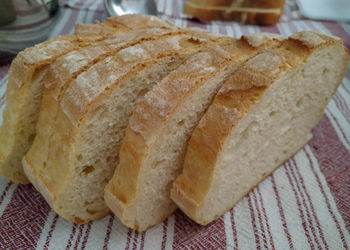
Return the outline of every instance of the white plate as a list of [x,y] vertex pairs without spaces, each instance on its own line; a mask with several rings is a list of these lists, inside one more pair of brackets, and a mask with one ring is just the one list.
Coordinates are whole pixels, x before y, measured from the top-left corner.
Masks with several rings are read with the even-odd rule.
[[297,2],[302,14],[307,17],[313,19],[333,20],[338,21],[350,21],[350,0],[297,0]]

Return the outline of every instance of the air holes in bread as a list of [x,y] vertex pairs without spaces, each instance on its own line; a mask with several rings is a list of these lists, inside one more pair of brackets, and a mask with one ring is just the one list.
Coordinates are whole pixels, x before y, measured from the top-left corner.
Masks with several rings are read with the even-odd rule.
[[303,100],[303,98],[301,98],[297,101],[296,106],[297,107],[299,108],[300,107]]
[[29,142],[33,142],[36,135],[37,134],[31,134],[28,139]]
[[256,121],[252,121],[245,130],[240,133],[240,136],[241,134],[243,138],[246,138],[247,137],[249,133],[256,132],[256,129],[258,125],[258,122]]
[[148,91],[148,89],[141,89],[139,92],[140,97],[141,96],[144,96]]
[[95,210],[88,209],[86,210],[87,212],[88,213],[92,215],[98,212]]
[[84,166],[82,171],[81,174],[85,174],[86,175],[94,171],[95,169],[93,166],[89,165],[88,166]]
[[153,164],[155,165],[152,165],[152,168],[155,169],[156,168],[164,162],[164,160],[161,160],[157,161]]
[[178,122],[177,125],[179,127],[183,126],[184,122],[184,120],[182,120]]
[[83,157],[80,153],[77,157],[77,160],[80,161],[84,158]]
[[109,156],[106,158],[107,163],[111,163],[113,161],[113,157]]
[[85,200],[84,205],[87,206],[93,203],[93,202],[86,201]]
[[311,95],[310,94],[306,94],[298,100],[296,104],[296,107],[300,108],[303,104],[304,104],[305,100],[310,100],[312,101],[313,99]]

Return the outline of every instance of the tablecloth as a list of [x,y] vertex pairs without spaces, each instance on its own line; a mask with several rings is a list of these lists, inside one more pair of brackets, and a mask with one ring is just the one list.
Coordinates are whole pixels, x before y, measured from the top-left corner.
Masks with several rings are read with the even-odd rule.
[[[142,233],[127,228],[112,214],[102,219],[82,225],[73,224],[58,216],[48,205],[38,192],[30,185],[18,185],[0,177],[0,249],[221,249],[350,249],[350,69],[346,77],[328,106],[324,116],[313,130],[313,139],[292,158],[248,194],[232,209],[217,220],[206,226],[197,225],[179,211],[160,224]],[[294,0],[286,1],[284,15],[277,25],[264,27],[219,22],[201,23],[182,14],[183,1],[157,0],[157,6],[160,17],[172,21],[181,26],[194,26],[231,36],[238,37],[244,34],[260,31],[270,32],[288,35],[299,30],[312,30],[341,37],[346,45],[350,49],[350,27],[348,23],[308,20],[301,15]],[[96,19],[102,21],[107,17],[102,0],[62,0],[59,22],[51,31],[50,36],[61,34],[72,33],[74,24],[81,22],[89,23]],[[9,65],[0,67],[0,111],[4,109],[7,74]]]

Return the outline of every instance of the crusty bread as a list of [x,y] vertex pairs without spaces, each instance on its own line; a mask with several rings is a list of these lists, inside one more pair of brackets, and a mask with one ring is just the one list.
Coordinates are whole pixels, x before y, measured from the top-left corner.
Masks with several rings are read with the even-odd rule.
[[105,40],[71,52],[57,59],[50,67],[44,79],[45,87],[38,119],[35,139],[33,143],[39,144],[43,148],[49,147],[50,140],[46,140],[55,133],[55,129],[53,129],[53,125],[50,121],[56,119],[58,112],[60,106],[55,104],[60,102],[63,94],[72,81],[78,77],[82,73],[88,70],[95,64],[109,56],[111,56],[123,49],[137,44],[147,40],[154,40],[163,37],[168,37],[172,35],[190,32],[190,30],[178,29],[167,29],[151,28],[132,31],[122,34],[116,36],[112,36]]
[[233,40],[228,44],[211,48],[194,55],[178,68],[172,72],[150,91],[138,105],[131,117],[120,152],[120,163],[117,167],[113,177],[105,189],[105,202],[126,226],[142,231],[160,222],[172,214],[177,207],[170,198],[170,191],[171,185],[181,170],[187,141],[202,115],[209,105],[213,97],[223,82],[238,65],[249,58],[262,47],[266,48],[280,45],[280,40],[272,40],[264,34],[257,34],[248,38],[261,41],[256,47],[246,42],[246,37],[239,40]]
[[243,23],[269,25],[277,23],[282,13],[285,0],[215,0],[187,0],[184,5],[184,13],[203,20],[217,20],[234,21]]
[[121,50],[114,55],[101,60],[70,82],[59,98],[51,98],[51,102],[42,106],[42,110],[55,106],[58,112],[54,120],[47,120],[48,127],[42,126],[37,128],[43,135],[40,140],[36,138],[31,148],[23,159],[24,169],[29,179],[42,194],[55,211],[63,217],[71,221],[81,223],[96,219],[106,214],[109,210],[103,201],[104,187],[112,176],[118,160],[118,154],[120,146],[129,117],[137,102],[151,87],[179,65],[185,58],[207,44],[230,40],[213,34],[201,31],[192,31],[192,35],[186,34],[170,36],[150,41],[145,41]]
[[[6,94],[6,106],[3,115],[3,124],[0,129],[0,174],[15,182],[24,183],[29,183],[23,171],[21,161],[24,155],[28,150],[35,136],[35,127],[37,119],[43,91],[44,77],[49,68],[49,64],[53,63],[57,58],[67,53],[88,45],[95,41],[102,40],[114,34],[120,34],[135,29],[141,29],[153,27],[158,27],[164,29],[169,29],[175,26],[152,16],[142,15],[128,15],[121,17],[114,17],[107,19],[104,24],[97,23],[93,24],[77,24],[75,34],[57,37],[27,49],[19,53],[12,63],[10,70]],[[68,78],[69,75],[62,74]]]
[[184,162],[183,172],[176,180],[171,191],[171,197],[175,202],[190,218],[199,223],[205,225],[217,218],[231,208],[248,192],[274,170],[299,150],[311,137],[311,130],[323,115],[324,109],[340,83],[346,71],[348,60],[348,55],[342,41],[336,38],[305,31],[294,34],[277,49],[263,51],[258,55],[252,58],[232,75],[219,91],[213,102],[194,131],[188,145]]

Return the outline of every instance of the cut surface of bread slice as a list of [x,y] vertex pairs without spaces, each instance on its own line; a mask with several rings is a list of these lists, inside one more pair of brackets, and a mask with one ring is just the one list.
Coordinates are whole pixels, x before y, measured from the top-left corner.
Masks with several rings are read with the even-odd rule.
[[191,218],[198,223],[205,225],[217,218],[233,207],[241,198],[285,161],[292,156],[302,147],[306,144],[311,137],[311,130],[322,117],[325,107],[336,90],[346,71],[348,60],[347,52],[342,41],[336,38],[305,31],[292,35],[278,50],[266,51],[254,57],[234,73],[219,91],[213,102],[194,131],[188,144],[184,164],[183,172],[176,180],[171,191],[171,197],[179,207]]
[[187,0],[184,5],[184,13],[203,20],[218,20],[235,21],[243,23],[269,25],[277,23],[283,11],[284,0],[258,0],[254,1],[244,0],[204,0],[206,1],[198,0]]
[[47,121],[50,125],[50,129],[37,128],[46,132],[50,135],[44,138],[48,143],[36,139],[23,160],[24,169],[29,179],[58,214],[71,221],[82,223],[104,216],[109,211],[103,200],[104,187],[112,176],[118,161],[118,154],[120,146],[129,117],[137,102],[154,84],[158,82],[169,72],[174,69],[188,56],[196,51],[201,47],[219,40],[229,41],[232,39],[219,37],[209,33],[194,31],[192,35],[185,34],[166,37],[151,41],[146,41],[123,49],[114,55],[100,61],[71,81],[59,100],[49,104],[58,106],[56,119]]
[[35,127],[37,119],[43,91],[43,79],[49,67],[48,65],[52,63],[59,57],[67,53],[88,45],[95,41],[102,40],[112,35],[123,33],[135,29],[157,26],[166,29],[175,27],[169,23],[154,17],[143,15],[128,15],[123,17],[114,17],[110,18],[103,24],[98,23],[94,24],[77,24],[77,28],[74,35],[68,35],[54,38],[30,48],[25,49],[24,51],[19,53],[12,63],[10,68],[6,94],[6,105],[3,115],[3,124],[0,129],[0,174],[13,181],[25,184],[29,182],[24,173],[21,162],[24,155],[28,150],[35,136]]
[[[130,120],[120,152],[120,163],[117,167],[113,177],[105,189],[105,202],[126,226],[142,231],[160,222],[172,214],[177,207],[170,198],[170,191],[171,185],[181,170],[187,141],[203,113],[207,108],[216,92],[227,77],[241,63],[257,52],[258,48],[251,45],[247,42],[245,37],[240,40],[234,40],[228,45],[212,48],[194,55],[178,68],[172,72],[151,90],[137,106]],[[255,34],[260,38],[264,35],[266,40],[261,41],[265,48],[279,45],[279,40],[267,42],[267,34]]]

